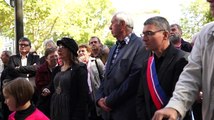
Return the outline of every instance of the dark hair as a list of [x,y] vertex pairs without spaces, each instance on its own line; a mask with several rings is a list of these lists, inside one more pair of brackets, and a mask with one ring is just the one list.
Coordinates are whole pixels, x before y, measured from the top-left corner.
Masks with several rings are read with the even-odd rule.
[[177,26],[178,30],[182,33],[182,30],[180,25],[176,24],[171,24],[170,27],[172,27]]
[[15,98],[16,102],[16,107],[22,106],[23,105],[29,101],[32,97],[34,93],[34,88],[28,80],[24,78],[18,77],[20,78],[18,78],[7,83],[3,86],[3,91],[4,91],[3,93],[9,94]]
[[23,37],[19,39],[19,42],[23,41],[27,41],[28,42],[30,47],[31,47],[31,42],[27,37]]
[[[102,45],[101,40],[96,36],[92,36],[90,39],[90,40],[94,38],[96,38],[101,45]],[[90,41],[89,40],[89,42],[90,42]]]
[[1,52],[3,53],[8,57],[10,57],[12,55],[11,51],[6,50]]
[[48,55],[58,50],[56,49],[58,48],[47,48],[45,51],[45,54],[44,55],[46,59]]

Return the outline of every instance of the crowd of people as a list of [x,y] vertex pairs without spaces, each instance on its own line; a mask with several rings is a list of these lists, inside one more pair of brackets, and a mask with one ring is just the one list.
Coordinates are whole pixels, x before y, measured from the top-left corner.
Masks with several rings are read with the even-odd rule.
[[[213,107],[213,87],[214,67],[212,59],[214,54],[213,29],[214,23],[207,24],[200,32],[194,35],[194,43],[189,43],[182,38],[182,30],[179,24],[169,24],[166,18],[160,16],[156,16],[149,18],[144,22],[141,37],[138,37],[133,30],[134,24],[131,16],[123,12],[118,12],[113,15],[109,28],[116,42],[111,48],[106,47],[97,36],[92,36],[88,43],[78,45],[76,41],[72,38],[64,37],[57,41],[48,40],[44,42],[45,49],[44,56],[40,57],[30,52],[31,46],[31,42],[28,38],[24,37],[19,40],[19,54],[11,55],[11,51],[3,51],[1,55],[1,59],[3,63],[1,75],[0,93],[1,109],[0,119],[5,120],[108,120],[160,120],[164,119],[175,120],[179,119],[190,120],[214,120]],[[212,14],[214,15],[214,1],[207,0],[210,4]]]

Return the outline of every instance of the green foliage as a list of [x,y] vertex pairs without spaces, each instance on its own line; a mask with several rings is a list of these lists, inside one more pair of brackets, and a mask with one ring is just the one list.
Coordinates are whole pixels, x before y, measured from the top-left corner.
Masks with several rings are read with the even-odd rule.
[[[66,6],[65,4],[64,8],[70,7],[70,9],[68,9],[63,13],[65,17],[61,18],[60,16],[60,21],[65,21],[64,23],[60,23],[60,24],[56,26],[60,28],[63,27],[67,30],[67,34],[71,36],[76,40],[78,40],[78,43],[87,43],[91,36],[98,36],[102,41],[111,36],[106,36],[108,32],[104,29],[108,28],[108,23],[110,23],[111,16],[114,11],[115,10],[111,8],[111,3],[107,0],[81,0],[79,1],[72,1]],[[58,35],[61,36],[65,34],[63,33]],[[72,5],[72,9],[70,5],[71,3]],[[67,22],[71,21],[70,22],[70,23]]]
[[[23,0],[24,28],[24,36],[28,37],[32,42],[34,48],[38,53],[42,53],[43,49],[42,45],[44,40],[48,39],[52,39],[55,41],[65,36],[68,37],[73,37],[79,43],[88,43],[89,38],[92,36],[98,36],[104,44],[106,40],[114,40],[109,32],[108,27],[112,14],[116,10],[112,6],[110,0]],[[13,8],[6,4],[4,0],[0,0],[0,31],[3,35],[14,39],[14,8]]]
[[183,14],[182,18],[180,20],[180,24],[182,28],[183,32],[183,37],[187,39],[191,39],[192,36],[196,33],[200,31],[200,30],[205,24],[210,22],[214,20],[212,17],[209,9],[210,9],[209,5],[206,1],[202,0],[196,0],[193,2],[188,6],[183,8],[182,12]]
[[13,38],[15,38],[11,36],[14,36],[14,18],[15,20],[14,15],[14,8],[13,8],[8,5],[7,4],[4,0],[0,0],[0,29],[1,35],[7,36]]
[[111,36],[105,39],[107,40],[103,43],[106,45],[110,48],[115,44],[116,40],[111,34],[110,31],[107,36]]
[[107,44],[108,48],[110,48],[116,43],[111,40],[106,40],[105,43],[106,46]]

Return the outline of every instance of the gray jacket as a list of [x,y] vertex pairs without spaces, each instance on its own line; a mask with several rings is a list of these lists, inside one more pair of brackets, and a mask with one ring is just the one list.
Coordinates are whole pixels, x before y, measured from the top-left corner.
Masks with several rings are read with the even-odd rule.
[[213,62],[214,54],[214,22],[207,24],[201,31],[198,35],[190,56],[188,58],[189,63],[186,66],[181,74],[178,82],[177,82],[173,96],[170,100],[170,101],[166,107],[170,107],[175,109],[180,113],[182,117],[184,117],[186,112],[191,106],[194,102],[198,95],[199,90],[202,89],[203,95],[202,106],[202,110],[203,120],[213,120],[214,118],[213,109],[214,111],[214,60]]

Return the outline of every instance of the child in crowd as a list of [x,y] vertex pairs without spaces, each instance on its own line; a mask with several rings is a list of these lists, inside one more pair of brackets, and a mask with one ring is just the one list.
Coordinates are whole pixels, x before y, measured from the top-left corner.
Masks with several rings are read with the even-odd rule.
[[3,94],[5,98],[5,105],[6,103],[10,111],[15,111],[9,115],[8,120],[49,120],[49,118],[47,117],[32,104],[31,101],[30,101],[33,95],[34,91],[34,89],[30,82],[24,78],[18,78],[16,79],[11,81],[7,83],[3,86]]

